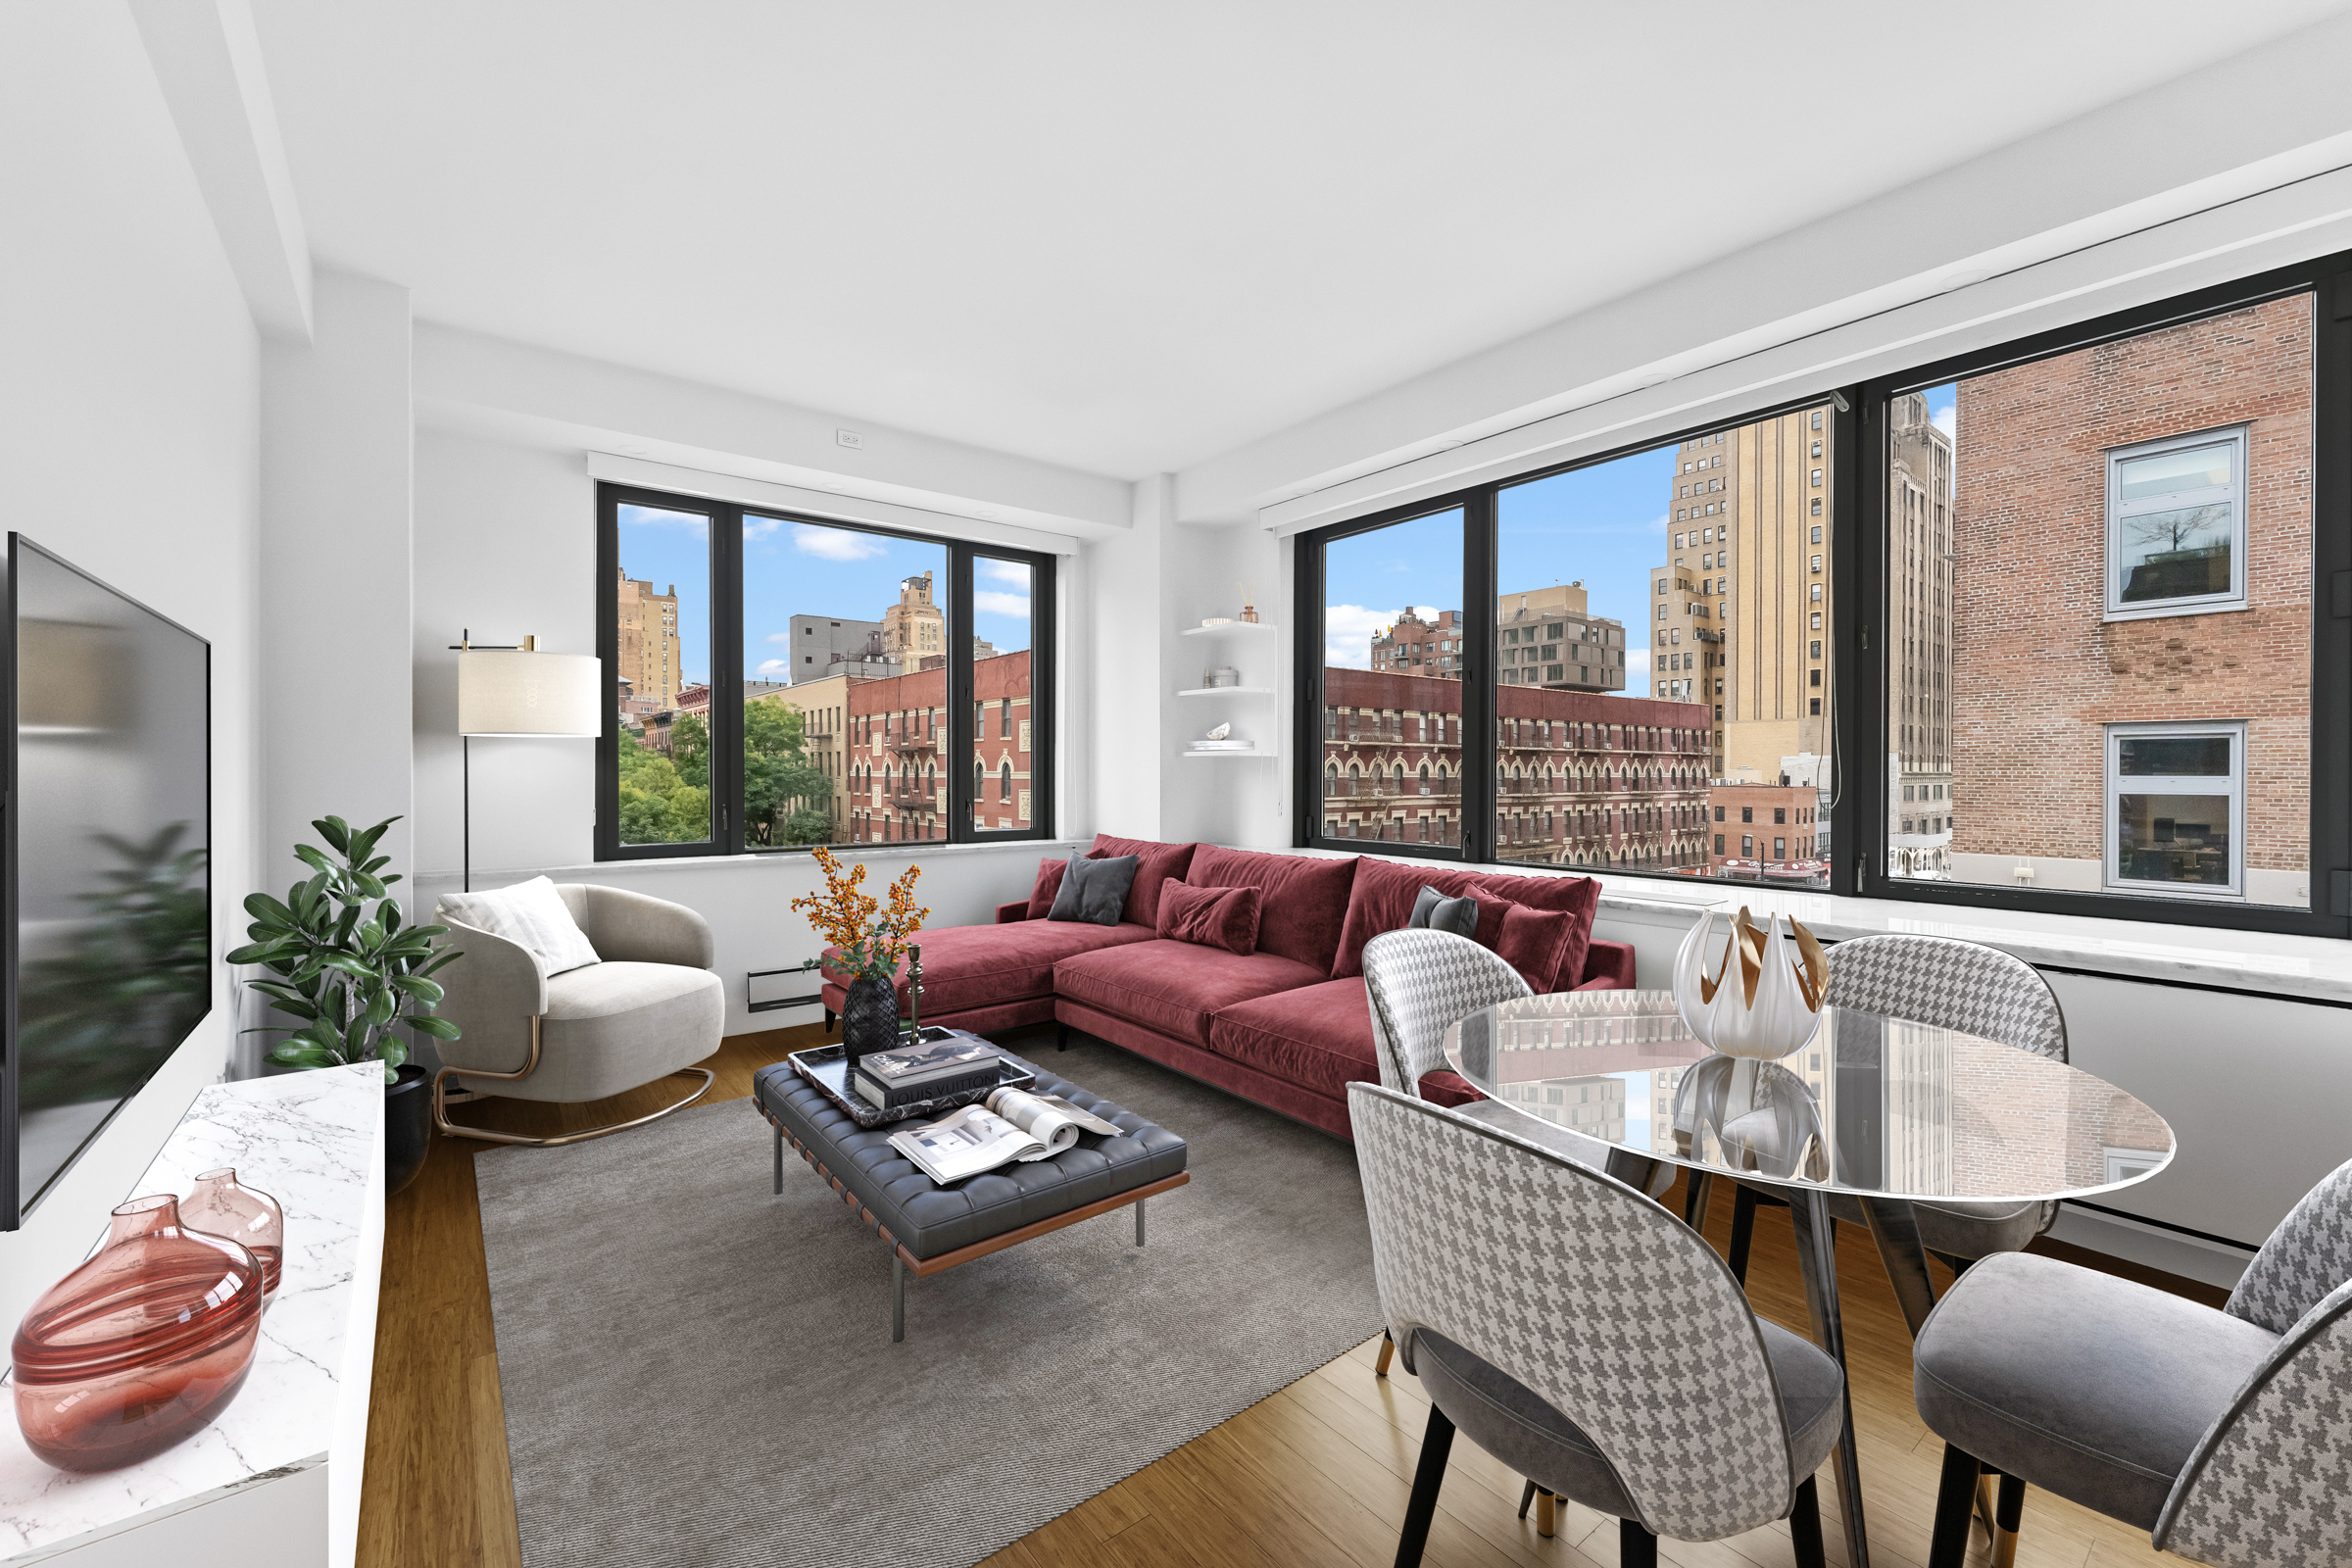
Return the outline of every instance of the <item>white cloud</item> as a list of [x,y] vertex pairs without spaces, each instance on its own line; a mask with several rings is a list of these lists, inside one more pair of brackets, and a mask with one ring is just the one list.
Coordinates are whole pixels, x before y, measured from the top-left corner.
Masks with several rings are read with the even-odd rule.
[[698,541],[708,537],[708,518],[699,514],[667,511],[649,507],[625,505],[619,509],[618,520],[622,528],[641,528],[650,530],[682,531]]
[[988,590],[974,590],[973,607],[976,613],[989,614],[1027,619],[1031,612],[1031,599],[1026,595]]
[[1326,644],[1325,662],[1332,667],[1369,668],[1369,643],[1373,634],[1396,621],[1403,612],[1393,610],[1373,610],[1353,605],[1326,606],[1324,620]]
[[989,559],[983,559],[979,564],[982,574],[995,580],[1017,585],[1026,590],[1032,582],[1032,569],[1028,564]]
[[747,543],[765,539],[783,525],[784,518],[746,516],[743,521],[743,537]]
[[1627,696],[1654,696],[1649,682],[1650,651],[1646,648],[1630,648],[1626,651]]
[[777,676],[789,674],[792,665],[788,659],[775,659],[762,662],[757,668],[756,673],[761,676]]
[[1956,402],[1946,405],[1933,416],[1932,423],[1949,438],[1956,440]]
[[1668,532],[1669,514],[1662,511],[1646,527],[1645,531],[1659,535],[1663,535]]
[[859,533],[802,523],[795,526],[793,540],[796,551],[829,561],[851,563],[881,556],[886,553],[886,547],[876,539]]

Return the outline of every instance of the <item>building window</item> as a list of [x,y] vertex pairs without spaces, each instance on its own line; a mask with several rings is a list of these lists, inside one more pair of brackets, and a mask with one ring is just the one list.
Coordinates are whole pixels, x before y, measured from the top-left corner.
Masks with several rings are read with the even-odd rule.
[[[1051,794],[1032,801],[1029,826],[947,815],[965,773],[953,760],[986,736],[985,707],[996,704],[1006,738],[1017,720],[1039,788],[1051,773],[1052,621],[1031,607],[1052,602],[1054,559],[602,483],[598,486],[599,645],[611,686],[597,762],[596,853],[600,859],[772,852],[823,844],[1042,836],[1052,829]],[[982,764],[973,757],[971,799],[977,802]],[[847,809],[850,791],[875,809]]]
[[2246,515],[2248,426],[2240,426],[2113,449],[2106,453],[2107,612],[2110,619],[2204,612],[2244,607],[2246,600]]
[[2245,724],[2117,724],[2107,725],[2106,884],[2111,891],[2175,896],[2240,898],[2244,895]]
[[1785,860],[1787,857],[1787,840],[1783,837],[1775,837],[1773,841],[1773,858],[1777,860]]

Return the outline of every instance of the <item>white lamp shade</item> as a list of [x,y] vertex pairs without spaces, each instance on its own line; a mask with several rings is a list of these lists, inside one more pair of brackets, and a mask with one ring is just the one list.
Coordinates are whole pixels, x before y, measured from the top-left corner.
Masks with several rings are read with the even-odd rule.
[[602,663],[598,657],[518,651],[464,650],[459,660],[459,729],[463,735],[554,736],[601,736]]

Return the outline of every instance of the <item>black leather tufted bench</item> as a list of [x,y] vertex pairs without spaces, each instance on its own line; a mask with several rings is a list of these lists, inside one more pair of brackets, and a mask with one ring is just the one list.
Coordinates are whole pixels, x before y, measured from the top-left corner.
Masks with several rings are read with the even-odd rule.
[[1124,1130],[1118,1138],[1084,1133],[1076,1146],[1050,1159],[1009,1165],[940,1188],[887,1142],[896,1126],[864,1129],[784,1062],[763,1068],[756,1075],[754,1104],[776,1131],[775,1192],[783,1192],[784,1149],[788,1143],[893,1250],[893,1342],[905,1339],[905,1276],[926,1277],[1056,1229],[1132,1203],[1136,1209],[1136,1245],[1145,1244],[1145,1204],[1150,1197],[1188,1183],[1186,1144],[1172,1133],[1015,1056],[1036,1073],[1038,1091],[1064,1097]]

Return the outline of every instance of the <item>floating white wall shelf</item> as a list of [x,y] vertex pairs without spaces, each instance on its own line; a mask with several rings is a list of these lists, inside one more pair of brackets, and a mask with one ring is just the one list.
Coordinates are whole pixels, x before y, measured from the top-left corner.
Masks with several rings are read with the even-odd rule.
[[1273,695],[1273,689],[1253,686],[1229,686],[1181,689],[1175,693],[1180,697],[1207,697],[1229,695]]
[[1189,637],[1212,636],[1231,633],[1275,633],[1281,629],[1274,624],[1263,622],[1246,622],[1237,620],[1214,626],[1196,626],[1183,629],[1179,635]]

